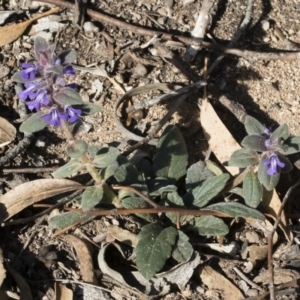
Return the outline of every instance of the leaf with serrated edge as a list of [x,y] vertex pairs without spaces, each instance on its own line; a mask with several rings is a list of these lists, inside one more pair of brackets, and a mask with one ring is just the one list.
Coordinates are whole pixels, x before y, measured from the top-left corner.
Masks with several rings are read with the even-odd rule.
[[250,116],[246,116],[245,122],[244,126],[245,124],[246,133],[247,131],[248,135],[260,135],[264,133],[265,127],[266,126],[262,125],[259,121],[254,118]]
[[258,179],[256,175],[252,172],[248,172],[244,178],[243,183],[243,196],[247,205],[253,208],[257,207],[261,201],[263,192],[263,188]]
[[102,186],[95,186],[93,187],[89,187],[83,192],[82,196],[81,207],[83,211],[87,211],[90,210],[96,206],[102,200],[103,196],[103,190]]
[[172,257],[180,263],[184,262],[189,260],[193,252],[193,248],[189,241],[189,237],[185,234],[182,231],[178,230],[178,237],[177,242],[174,248],[172,253]]
[[70,161],[52,173],[52,176],[55,178],[65,178],[71,176],[75,174],[81,169],[82,165],[81,161],[78,159],[71,159]]
[[241,168],[256,164],[257,162],[258,164],[258,157],[257,153],[253,150],[247,149],[238,149],[240,150],[236,150],[231,156],[228,163],[229,165],[233,165]]
[[228,227],[227,226],[222,219],[212,216],[200,216],[202,217],[197,217],[195,218],[194,229],[200,235],[206,236],[210,235],[213,236],[219,236],[226,235],[229,231]]
[[156,274],[164,265],[167,259],[171,256],[172,248],[176,241],[177,234],[177,230],[172,227],[164,228],[157,223],[152,223],[144,226],[139,234],[139,240],[138,244],[136,248],[136,261],[137,267],[141,274],[148,280]]
[[40,110],[39,112],[35,113],[32,115],[26,120],[21,124],[20,129],[19,127],[20,132],[29,133],[36,132],[41,130],[45,128],[48,124],[43,118],[43,114]]
[[193,205],[198,206],[196,207],[201,207],[205,206],[208,202],[219,194],[224,188],[226,184],[230,177],[229,174],[224,174],[210,178],[205,181],[198,187],[192,190],[192,193],[194,198]]
[[265,143],[266,139],[265,137],[257,135],[249,135],[244,138],[241,143],[242,146],[251,150],[262,152],[267,150]]
[[232,217],[239,217],[256,219],[264,221],[265,219],[264,215],[258,211],[254,209],[241,204],[236,202],[230,202],[226,203],[219,203],[208,206],[204,209],[220,212],[228,215]]
[[188,162],[188,157],[186,145],[181,133],[177,127],[172,125],[168,125],[165,129],[161,137],[157,143],[157,151],[153,159],[154,167],[157,177],[163,177],[171,179],[177,180],[186,174],[186,169]]
[[5,194],[0,197],[0,222],[9,218],[13,216],[32,204],[53,196],[78,189],[80,189],[84,186],[76,182],[70,180],[64,179],[40,179],[27,182],[22,184],[14,188]]

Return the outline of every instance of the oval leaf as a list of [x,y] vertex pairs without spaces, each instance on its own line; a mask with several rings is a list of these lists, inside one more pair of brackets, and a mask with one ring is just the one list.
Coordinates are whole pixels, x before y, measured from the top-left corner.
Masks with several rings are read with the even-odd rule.
[[190,259],[193,252],[193,248],[189,241],[189,237],[185,234],[182,231],[178,230],[178,237],[177,242],[173,250],[172,257],[180,263],[182,263],[187,261]]
[[251,165],[257,164],[259,160],[258,157],[257,153],[253,150],[247,149],[238,149],[240,150],[236,150],[231,156],[229,160],[228,164],[231,165],[243,168]]
[[80,105],[75,105],[74,107],[82,110],[82,116],[92,115],[97,113],[102,110],[102,107],[98,105],[91,103],[89,103],[85,102],[84,104]]
[[153,159],[155,172],[157,177],[163,177],[167,178],[172,179],[176,182],[180,178],[186,174],[186,169],[188,162],[188,155],[185,140],[184,140],[180,131],[176,126],[170,125],[164,129],[161,137],[157,143],[157,151]]
[[19,129],[21,133],[22,132],[31,133],[39,131],[43,129],[48,125],[46,121],[43,118],[43,114],[40,110],[39,112],[35,113],[22,123]]
[[0,197],[0,222],[9,218],[21,211],[27,207],[37,202],[50,197],[67,192],[82,188],[82,185],[76,182],[70,180],[64,179],[40,179],[24,183],[16,187]]
[[93,187],[89,187],[83,192],[82,196],[81,207],[83,211],[87,211],[92,209],[98,204],[99,204],[103,197],[103,187],[101,186],[95,186]]
[[[117,149],[113,147],[110,147],[106,148],[102,148],[94,152],[96,153],[93,156],[94,158],[92,162],[96,167],[101,168],[105,168],[115,163],[120,153],[119,153],[118,149]],[[92,151],[92,149],[89,150]]]
[[62,229],[67,227],[73,224],[75,224],[83,220],[87,221],[86,220],[94,218],[94,215],[93,217],[89,217],[85,214],[87,213],[68,212],[64,212],[59,214],[58,215],[50,216],[48,220],[48,224],[51,229]]
[[260,220],[264,221],[265,219],[264,215],[259,212],[259,211],[236,202],[230,202],[226,203],[219,203],[208,206],[206,209],[217,211],[228,215],[232,217],[236,217],[251,218]]
[[78,92],[77,92],[73,89],[68,87],[64,87],[59,93],[55,94],[55,100],[61,104],[64,105],[80,105],[84,103],[81,98]]
[[289,136],[290,135],[288,126],[286,125],[288,124],[283,124],[277,128],[271,135],[270,140],[273,141],[279,139],[281,139],[286,140]]
[[153,223],[148,225],[144,226],[139,234],[139,240],[138,244],[136,248],[136,261],[137,267],[141,274],[148,280],[156,274],[164,265],[167,259],[171,256],[172,248],[176,241],[177,233],[176,229],[172,227],[164,228],[157,223]]
[[202,207],[206,205],[209,201],[218,195],[224,188],[226,184],[230,177],[230,175],[228,174],[221,174],[223,175],[216,176],[212,178],[210,178],[205,181],[199,186],[195,188],[194,188],[191,192],[187,193],[191,195],[185,195],[184,200],[187,201],[189,205],[193,197],[193,199],[192,204],[198,207]]
[[262,199],[263,192],[263,188],[258,179],[256,175],[252,172],[248,172],[244,178],[243,185],[243,196],[247,205],[253,208],[255,208],[258,206]]
[[73,175],[79,171],[81,169],[82,165],[81,161],[78,159],[71,159],[68,163],[61,167],[59,169],[52,173],[52,176],[55,178],[65,178]]
[[288,155],[300,152],[300,136],[293,136],[295,137],[290,137],[285,141],[285,145],[288,145],[288,150],[283,154]]
[[195,218],[195,222],[193,228],[199,235],[208,236],[208,235],[215,236],[221,236],[226,235],[229,231],[228,227],[224,222],[222,219],[212,216],[200,216],[202,217],[197,217]]
[[72,158],[79,158],[85,154],[88,148],[88,146],[86,142],[82,140],[76,140],[68,143],[66,150],[68,155]]
[[247,131],[248,135],[260,135],[264,133],[265,128],[266,127],[259,122],[259,121],[254,118],[250,116],[246,116],[244,126],[245,124],[246,133]]
[[246,136],[241,143],[242,146],[249,149],[257,151],[262,152],[266,151],[267,149],[265,145],[266,138],[262,136],[256,135],[248,135],[250,136]]

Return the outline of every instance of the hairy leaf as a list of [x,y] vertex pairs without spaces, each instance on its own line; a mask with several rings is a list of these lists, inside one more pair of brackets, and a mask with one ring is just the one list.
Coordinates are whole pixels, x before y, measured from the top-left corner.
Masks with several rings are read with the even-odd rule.
[[292,136],[294,137],[289,137],[286,141],[285,139],[285,144],[288,145],[288,150],[283,154],[288,155],[300,152],[300,136]]
[[61,63],[64,65],[68,65],[72,63],[76,60],[77,56],[77,54],[75,50],[68,50],[66,51],[65,51],[59,54],[58,56],[61,60]]
[[259,121],[254,118],[250,116],[246,116],[244,126],[245,124],[246,133],[247,131],[248,135],[260,135],[264,133],[265,127],[264,125],[259,122]]
[[259,160],[257,153],[253,150],[247,149],[238,149],[240,150],[236,150],[231,156],[229,160],[228,164],[231,165],[243,168],[251,165],[257,164]]
[[[167,194],[166,204],[171,207],[178,207],[182,208],[184,207],[184,203],[182,197],[180,196],[179,195],[177,191],[174,191]],[[166,213],[166,216],[175,224],[177,224],[177,220],[178,216],[176,213]],[[186,216],[181,216],[180,219],[180,223],[184,222],[186,218]]]
[[219,236],[226,235],[229,231],[228,227],[227,226],[222,219],[212,216],[200,216],[202,217],[197,217],[195,218],[194,229],[200,235],[206,236],[210,235],[213,236]]
[[172,257],[180,263],[182,263],[190,259],[191,256],[193,252],[193,248],[189,241],[189,237],[185,234],[182,231],[178,230],[178,237],[177,242],[174,248],[172,253]]
[[201,185],[195,188],[190,192],[189,192],[184,196],[184,200],[187,205],[193,204],[194,205],[198,207],[202,207],[206,205],[209,201],[218,195],[224,188],[226,184],[230,177],[230,175],[228,174],[221,174],[223,175],[216,176],[208,179],[201,183]]
[[136,248],[136,261],[137,267],[141,274],[148,280],[156,274],[164,265],[166,261],[171,255],[173,247],[176,241],[177,234],[177,230],[172,227],[164,228],[157,223],[153,223],[148,225],[144,226],[139,234],[139,240],[138,244]]
[[35,113],[22,123],[19,129],[21,133],[22,132],[31,133],[39,131],[43,129],[48,125],[46,121],[43,118],[43,114],[40,110],[39,112]]
[[82,140],[73,140],[75,141],[70,141],[67,146],[66,151],[68,155],[72,158],[79,158],[85,154],[88,148],[88,146],[86,142]]
[[84,104],[80,105],[74,105],[75,108],[78,108],[82,110],[82,116],[92,115],[97,113],[102,110],[102,107],[98,105],[91,103],[89,103],[85,102]]
[[69,212],[65,212],[57,215],[51,216],[48,219],[48,224],[51,229],[62,229],[67,227],[80,221],[81,220],[87,221],[88,219],[92,219],[95,217],[89,217],[84,213]]
[[257,175],[252,172],[248,172],[245,177],[243,181],[243,196],[247,205],[251,207],[256,208],[259,204],[261,201],[263,193],[263,188],[259,181],[257,177]]
[[78,159],[71,158],[70,161],[52,173],[52,176],[55,178],[65,178],[71,176],[75,174],[81,169],[82,165],[81,161]]
[[290,135],[288,126],[286,125],[288,124],[281,124],[271,135],[270,140],[273,141],[279,139],[281,139],[286,140],[289,136]]
[[236,202],[231,202],[225,203],[221,203],[213,204],[209,206],[206,207],[207,210],[211,210],[223,213],[228,215],[232,217],[236,217],[251,218],[260,220],[264,221],[265,219],[264,215],[258,211],[254,209],[241,204]]
[[116,160],[119,155],[119,150],[113,147],[109,147],[107,148],[102,148],[96,152],[93,158],[92,164],[99,168],[105,168],[115,163]]
[[79,105],[84,104],[84,103],[81,98],[81,97],[78,92],[77,92],[73,89],[68,87],[64,87],[59,93],[55,94],[55,100],[61,104],[62,105]]
[[256,135],[250,135],[248,136],[247,136],[242,140],[241,145],[246,148],[256,151],[262,152],[267,150],[267,148],[265,145],[266,138],[262,136]]
[[167,178],[172,179],[176,182],[180,178],[186,174],[186,169],[188,162],[188,157],[186,145],[181,133],[177,127],[172,125],[168,125],[165,129],[162,134],[162,135],[157,144],[157,151],[153,159],[155,172],[157,177],[163,177]]
[[218,176],[219,175],[223,174],[223,172],[221,168],[215,163],[209,160],[206,161],[206,166],[208,170],[210,170],[213,174]]
[[83,211],[87,211],[93,209],[96,205],[100,203],[103,197],[103,187],[101,186],[92,186],[94,187],[89,187],[83,192],[82,196],[81,207]]

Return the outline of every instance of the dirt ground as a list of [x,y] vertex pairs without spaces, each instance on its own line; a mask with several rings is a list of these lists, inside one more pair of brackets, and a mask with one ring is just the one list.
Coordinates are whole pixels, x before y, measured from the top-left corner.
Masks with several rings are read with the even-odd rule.
[[[91,144],[119,146],[120,151],[125,151],[128,140],[117,128],[114,118],[114,107],[117,100],[124,92],[141,85],[164,82],[185,85],[192,82],[168,60],[159,56],[153,45],[146,45],[150,38],[105,22],[101,23],[84,14],[83,28],[74,23],[74,16],[79,15],[68,9],[61,9],[59,12],[33,23],[17,40],[0,48],[0,115],[18,128],[21,116],[16,84],[11,81],[11,77],[20,67],[20,63],[33,58],[33,38],[39,34],[57,44],[57,53],[69,49],[76,49],[78,57],[75,65],[81,67],[77,72],[75,81],[80,87],[80,93],[83,99],[103,106],[103,110],[95,115],[84,118],[77,136]],[[4,259],[27,283],[34,299],[72,299],[57,296],[61,281],[72,280],[67,286],[74,291],[73,299],[143,299],[141,295],[107,277],[102,277],[97,264],[97,252],[106,243],[115,239],[107,233],[107,226],[116,225],[135,233],[139,233],[139,224],[127,217],[104,217],[73,228],[69,232],[91,241],[94,252],[94,268],[99,276],[99,286],[104,288],[98,296],[85,296],[83,285],[75,284],[83,281],[78,258],[73,248],[62,235],[54,237],[48,226],[47,215],[28,223],[0,228],[0,243]],[[219,101],[220,96],[225,95],[233,102],[241,104],[246,112],[270,128],[286,122],[292,135],[300,135],[299,117],[300,107],[299,81],[300,61],[265,60],[255,61],[228,54],[210,75],[207,87],[207,95],[222,120],[237,140],[241,141],[245,133],[242,125]],[[264,52],[295,51],[300,49],[300,2],[295,0],[256,0],[250,24],[235,45],[239,49]],[[90,1],[89,7],[111,16],[144,27],[189,36],[193,29],[203,0],[117,0]],[[197,245],[206,241],[218,243],[215,239],[200,240],[194,239],[193,243],[201,255],[201,262],[214,268],[238,288],[246,299],[258,299],[258,294],[268,290],[267,271],[267,260],[260,262],[246,276],[252,281],[256,279],[258,287],[251,286],[233,270],[234,266],[245,271],[245,261],[239,254],[233,257],[217,251],[208,250]],[[58,166],[67,161],[65,137],[60,129],[49,128],[35,134],[33,143],[20,155],[14,158],[5,168],[47,167]],[[191,95],[166,124],[177,124],[187,142],[191,164],[206,157],[208,148],[199,120],[200,113],[198,101],[201,95]],[[247,8],[247,0],[223,0],[218,4],[205,40],[226,46],[241,24]],[[299,219],[288,221],[295,238],[289,245],[282,232],[274,249],[275,273],[278,269],[276,285],[299,279],[300,252],[299,247]],[[173,288],[170,294],[161,299],[219,299],[230,300],[221,289],[210,288],[199,279],[199,271],[197,268],[187,286]],[[129,129],[140,135],[146,134],[166,113],[173,102],[138,111],[134,116],[123,119]],[[16,11],[3,22],[3,26],[27,20],[34,14],[49,9],[50,5],[40,2],[0,0],[0,11]],[[246,242],[262,246],[266,245],[266,239],[259,230],[255,231],[242,221],[232,226],[230,234],[226,237],[225,244],[235,244],[240,250]],[[42,178],[51,178],[51,173],[17,173],[9,171],[1,175],[2,193],[31,180]],[[222,52],[214,50],[202,49],[190,66],[198,76],[203,75],[204,58],[208,56],[208,67]],[[8,275],[1,288],[8,291],[8,299],[20,299],[21,288],[15,276]],[[300,172],[296,167],[291,176],[285,179],[279,188],[280,197],[299,178]],[[297,284],[285,289],[276,299],[299,299]],[[41,212],[46,207],[28,207],[12,219],[27,218]],[[288,203],[287,212],[300,213],[299,196],[295,195]],[[186,45],[178,42],[167,46],[180,57],[184,56]],[[152,92],[133,98],[133,103],[151,98],[158,93]],[[22,140],[22,134],[18,133],[15,142],[4,149],[3,154]],[[41,30],[34,25],[46,23],[54,25]],[[290,159],[297,167],[299,155],[295,155]],[[107,76],[100,76],[99,69],[107,71]],[[78,175],[74,180],[85,180],[84,175]],[[55,200],[44,203],[52,205]]]

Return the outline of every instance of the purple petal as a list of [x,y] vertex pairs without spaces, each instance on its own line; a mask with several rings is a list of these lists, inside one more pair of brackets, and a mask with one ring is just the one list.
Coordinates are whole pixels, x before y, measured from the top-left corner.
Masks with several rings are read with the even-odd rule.
[[43,116],[43,118],[49,125],[53,125],[60,126],[61,124],[61,120],[66,120],[68,116],[64,113],[59,112],[58,108],[55,107],[51,109],[50,113]]
[[76,72],[75,72],[74,68],[70,65],[68,65],[68,66],[64,68],[63,74],[66,75],[75,75]]
[[65,106],[65,112],[68,117],[68,121],[71,123],[73,123],[78,119],[82,112],[80,109],[76,109],[71,106]]
[[285,163],[281,162],[278,157],[277,154],[273,153],[270,156],[263,164],[266,167],[268,167],[267,172],[267,174],[271,176],[279,173],[281,171],[277,169],[279,168],[283,168],[285,165]]

